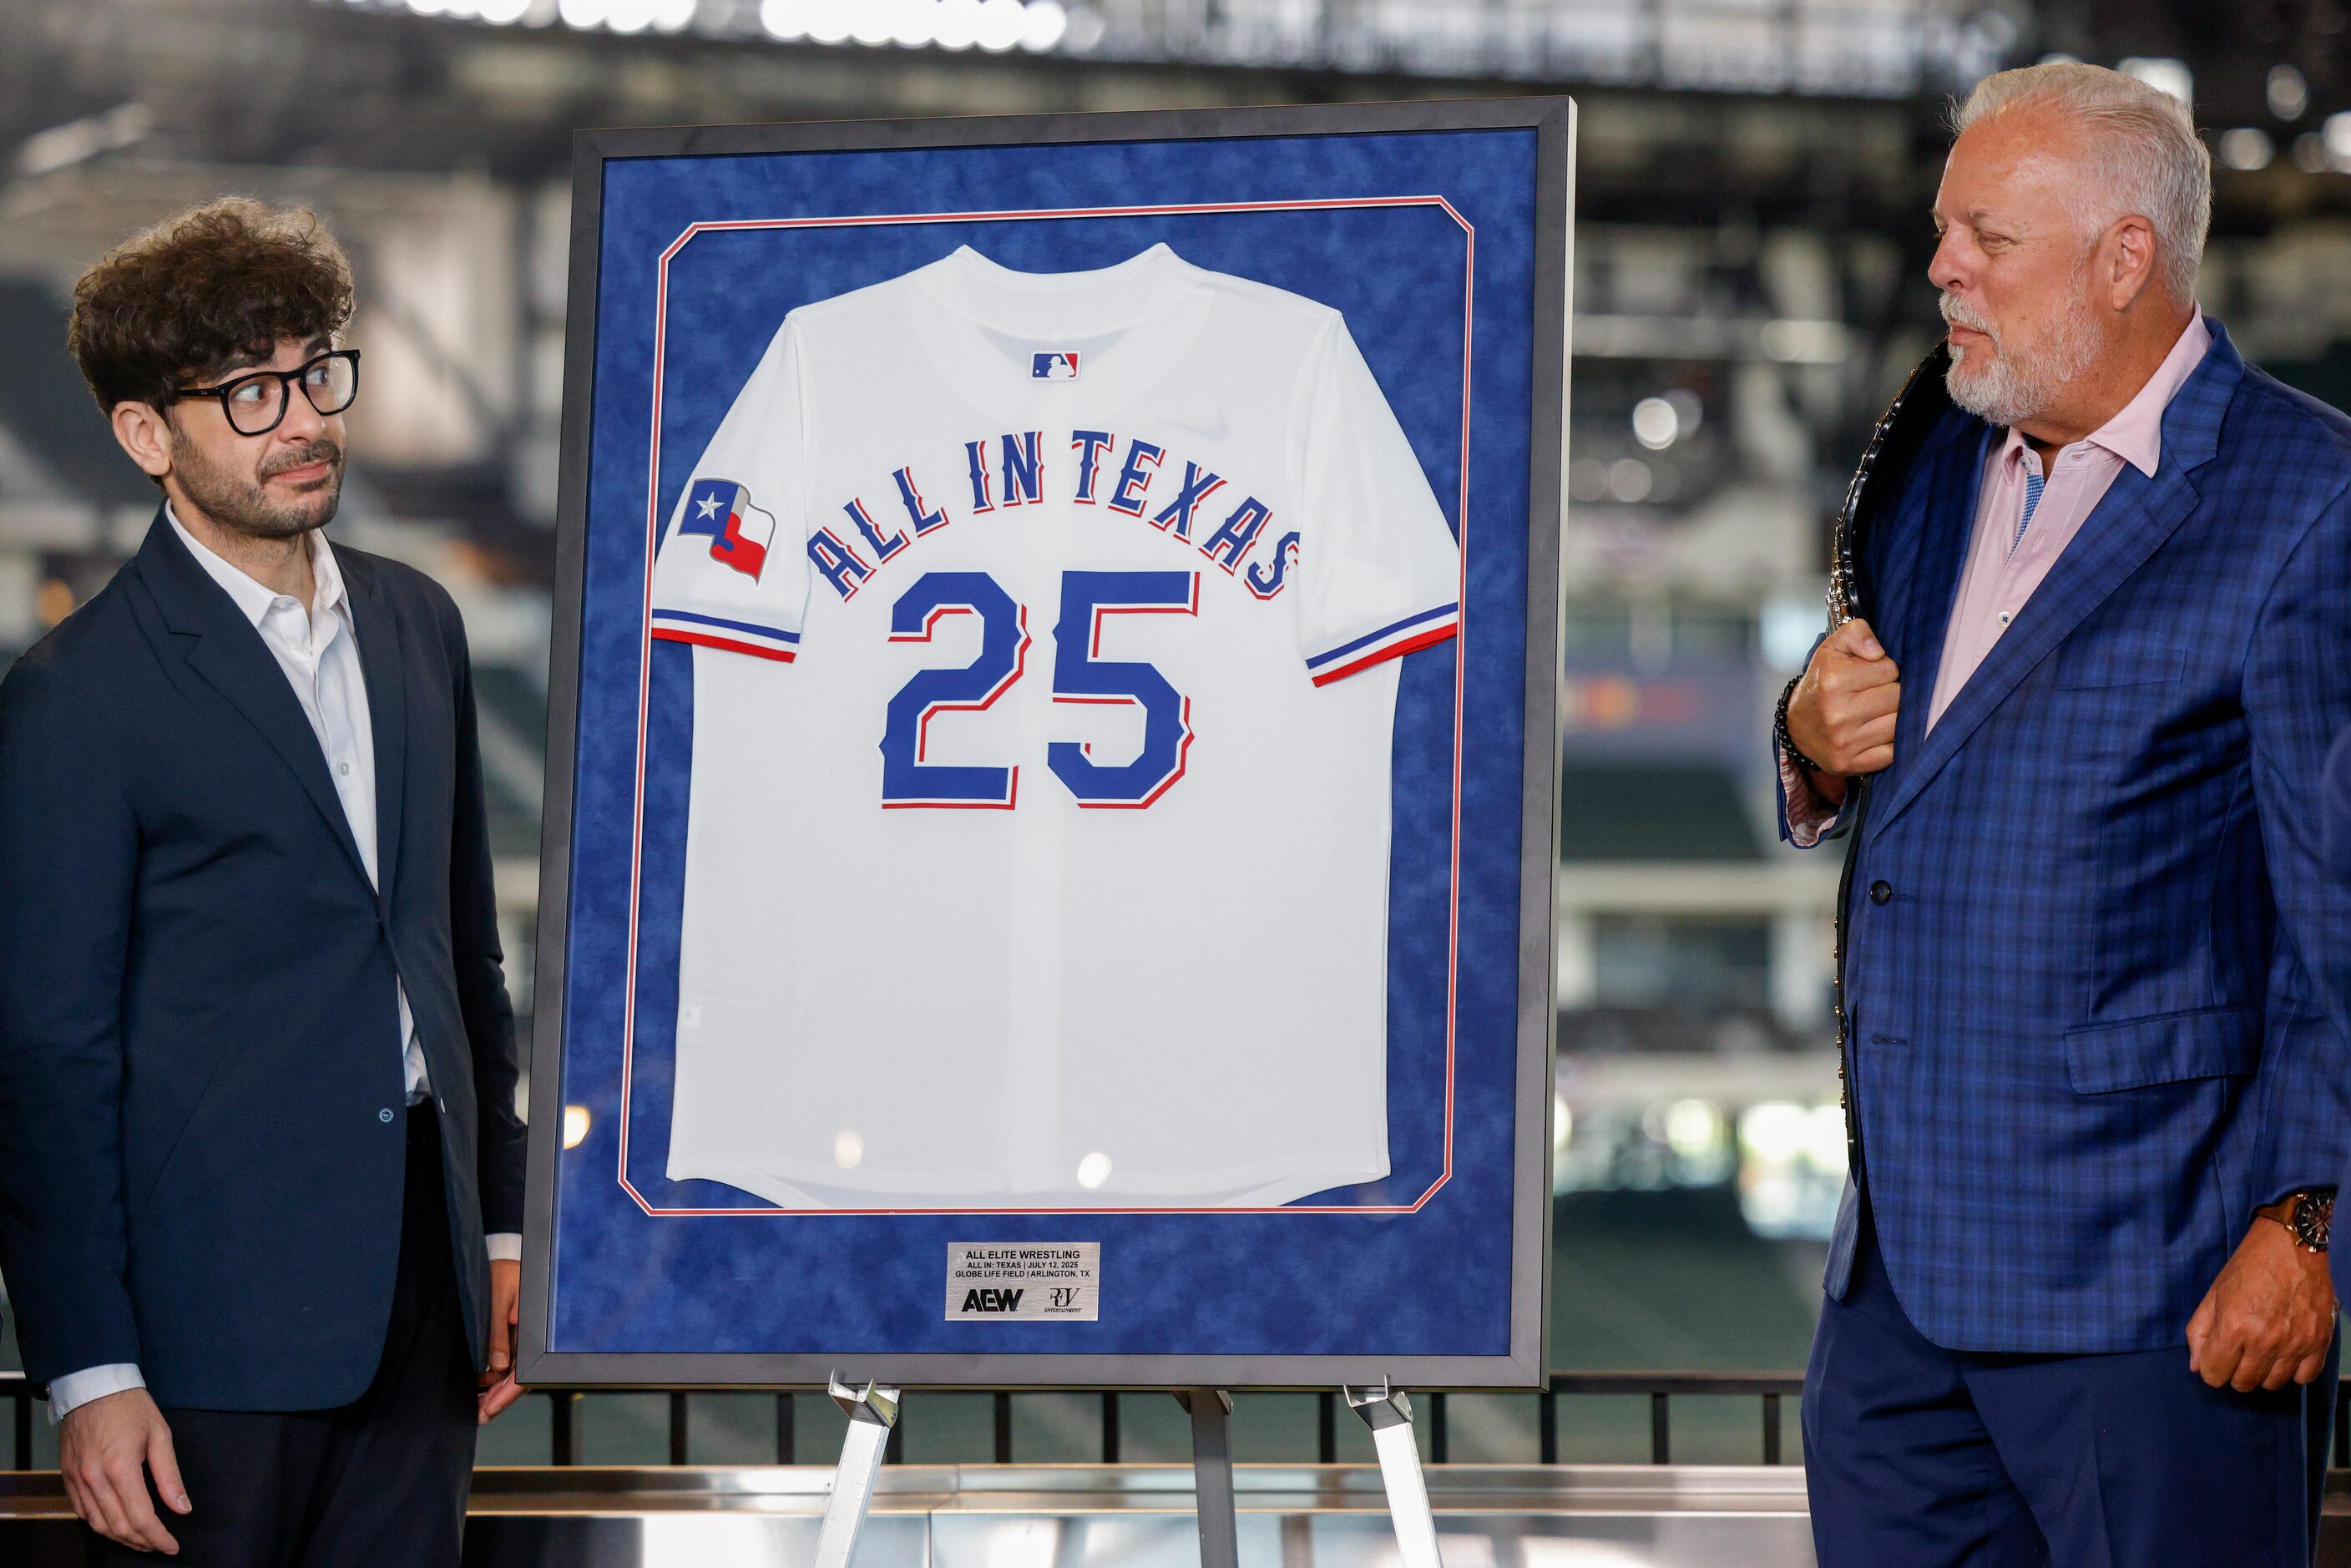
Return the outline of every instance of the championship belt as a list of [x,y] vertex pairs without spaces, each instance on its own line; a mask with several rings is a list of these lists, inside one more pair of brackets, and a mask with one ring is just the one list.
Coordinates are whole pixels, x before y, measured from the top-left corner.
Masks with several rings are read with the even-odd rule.
[[1861,560],[1863,535],[1891,488],[1898,484],[1936,421],[1952,405],[1944,381],[1951,364],[1948,342],[1942,342],[1915,367],[1875,426],[1850,482],[1834,534],[1828,606],[1831,631],[1867,610]]
[[[1864,559],[1866,531],[1899,487],[1931,428],[1952,405],[1944,382],[1951,361],[1947,342],[1941,343],[1914,369],[1875,426],[1850,483],[1834,532],[1828,607],[1830,631],[1875,609],[1874,584],[1867,580]],[[1851,782],[1855,793],[1836,904],[1834,992],[1841,1107],[1844,1120],[1850,1176],[1857,1186],[1863,1180],[1860,1124],[1848,1066],[1853,1033],[1846,998],[1847,910],[1872,780],[1866,775]]]

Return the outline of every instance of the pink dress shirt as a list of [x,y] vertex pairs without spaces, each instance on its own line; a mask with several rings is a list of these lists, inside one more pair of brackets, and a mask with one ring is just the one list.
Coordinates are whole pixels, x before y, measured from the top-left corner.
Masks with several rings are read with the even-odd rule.
[[[1970,545],[1929,699],[1928,727],[1930,731],[2096,508],[2126,462],[2152,478],[2160,460],[2162,417],[2170,401],[2200,362],[2211,340],[2200,312],[2193,316],[2159,367],[2129,402],[2099,430],[2058,452],[2047,473],[2020,431],[2012,427],[1990,456],[1981,484]],[[1813,789],[1807,776],[1782,757],[1779,761],[1792,841],[1802,848],[1815,844],[1840,810]],[[1905,682],[1917,691],[1916,672],[1905,672]]]

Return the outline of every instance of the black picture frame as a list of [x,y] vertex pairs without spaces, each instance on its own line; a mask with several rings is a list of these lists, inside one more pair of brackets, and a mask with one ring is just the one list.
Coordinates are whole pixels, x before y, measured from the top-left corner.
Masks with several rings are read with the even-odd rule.
[[[547,768],[542,833],[535,1027],[530,1050],[528,1179],[517,1371],[523,1383],[577,1386],[824,1387],[829,1375],[916,1387],[1320,1388],[1390,1380],[1399,1387],[1524,1389],[1547,1380],[1555,1016],[1553,934],[1560,814],[1560,660],[1563,593],[1560,567],[1569,383],[1575,104],[1566,97],[1343,105],[591,131],[575,136]],[[1536,135],[1524,730],[1510,1304],[1508,1350],[1498,1355],[1384,1355],[685,1353],[556,1351],[550,1347],[557,1180],[565,1115],[563,1043],[590,466],[604,178],[609,164],[631,159],[1215,139],[1323,137],[1516,129]]]

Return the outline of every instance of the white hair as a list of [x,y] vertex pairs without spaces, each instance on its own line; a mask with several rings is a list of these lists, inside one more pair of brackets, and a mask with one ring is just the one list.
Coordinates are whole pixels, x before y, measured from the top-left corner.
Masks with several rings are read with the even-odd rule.
[[2121,216],[2140,215],[2151,225],[2157,243],[2156,275],[2177,302],[2190,303],[2210,223],[2211,201],[2210,156],[2197,132],[2189,107],[2168,93],[2120,71],[2079,62],[2057,61],[2001,72],[1984,78],[1963,102],[1954,104],[1951,127],[1957,134],[1989,118],[2032,108],[2051,110],[2080,130],[2096,194],[2081,214],[2086,231],[2095,235]]

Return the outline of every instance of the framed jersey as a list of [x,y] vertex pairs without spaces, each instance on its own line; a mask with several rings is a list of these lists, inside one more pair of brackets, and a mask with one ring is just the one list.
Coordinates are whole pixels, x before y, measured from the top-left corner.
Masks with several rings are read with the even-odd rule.
[[831,1374],[911,1385],[1532,1386],[1545,1369],[1562,472],[1573,107],[1548,99],[586,133],[577,162],[522,1343],[526,1382],[822,1385]]

